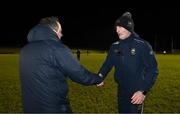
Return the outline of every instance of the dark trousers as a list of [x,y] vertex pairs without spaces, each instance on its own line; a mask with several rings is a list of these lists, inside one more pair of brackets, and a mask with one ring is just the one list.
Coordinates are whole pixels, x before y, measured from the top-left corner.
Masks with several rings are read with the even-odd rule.
[[63,104],[61,105],[60,105],[52,107],[45,106],[39,105],[33,106],[35,105],[31,106],[33,105],[26,106],[28,105],[24,106],[23,111],[25,113],[72,113],[71,106],[68,104]]
[[60,112],[58,113],[72,113],[72,111],[70,105],[61,105],[60,108]]
[[143,105],[135,105],[131,103],[131,98],[133,94],[128,92],[127,93],[125,89],[125,91],[121,90],[118,89],[118,112],[121,113],[138,113],[136,114],[141,113],[142,113],[143,109]]

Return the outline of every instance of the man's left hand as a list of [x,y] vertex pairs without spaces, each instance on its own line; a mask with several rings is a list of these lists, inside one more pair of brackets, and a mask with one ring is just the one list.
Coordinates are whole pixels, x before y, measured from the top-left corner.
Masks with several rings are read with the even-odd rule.
[[144,102],[145,98],[145,96],[142,91],[138,91],[134,93],[131,99],[132,99],[131,102],[133,104],[142,104]]

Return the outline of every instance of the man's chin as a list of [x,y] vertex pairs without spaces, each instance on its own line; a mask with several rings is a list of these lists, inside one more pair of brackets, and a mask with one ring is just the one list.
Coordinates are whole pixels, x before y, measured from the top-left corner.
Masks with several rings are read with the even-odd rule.
[[123,40],[127,38],[121,37],[118,38],[121,40]]

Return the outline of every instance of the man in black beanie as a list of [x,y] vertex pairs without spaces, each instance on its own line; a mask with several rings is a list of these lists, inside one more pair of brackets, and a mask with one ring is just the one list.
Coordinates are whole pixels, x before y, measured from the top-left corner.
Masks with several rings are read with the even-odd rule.
[[[105,78],[109,72],[112,68],[112,67],[116,67],[115,68],[114,78],[118,85],[118,109],[120,113],[142,113],[144,100],[146,95],[150,90],[154,84],[157,78],[158,73],[157,62],[154,53],[150,44],[146,41],[140,38],[134,31],[134,24],[131,13],[130,12],[126,12],[120,17],[116,20],[115,25],[116,31],[118,35],[119,39],[118,41],[112,44],[110,48],[106,59],[104,63],[99,71],[99,76]],[[102,86],[103,82],[97,85],[98,86]]]

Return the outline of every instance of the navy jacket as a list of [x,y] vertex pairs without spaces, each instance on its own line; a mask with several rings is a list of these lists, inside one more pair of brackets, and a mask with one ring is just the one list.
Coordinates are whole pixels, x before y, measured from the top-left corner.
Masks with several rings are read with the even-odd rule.
[[86,85],[91,85],[100,83],[102,80],[100,77],[90,72],[80,65],[77,59],[74,58],[71,52],[71,50],[61,43],[58,38],[54,31],[46,26],[38,25],[30,31],[28,35],[28,39],[29,43],[21,49],[20,56],[20,74],[22,90],[23,102],[24,112],[63,112],[63,109],[61,109],[61,106],[68,104],[67,95],[68,91],[68,87],[66,79],[69,78],[74,81],[81,84]]
[[152,87],[155,82],[156,78],[157,78],[158,72],[157,64],[154,53],[149,43],[146,41],[140,38],[137,34],[134,33],[130,35],[130,37],[124,40],[120,40],[112,44],[112,45],[109,51],[106,59],[104,63],[99,72],[100,73],[102,74],[104,78],[105,78],[107,74],[111,69],[114,65],[115,69],[115,75],[114,73],[115,81],[118,83],[121,90],[124,91],[128,92],[132,94],[132,93],[137,91],[140,90],[148,92]]

